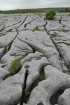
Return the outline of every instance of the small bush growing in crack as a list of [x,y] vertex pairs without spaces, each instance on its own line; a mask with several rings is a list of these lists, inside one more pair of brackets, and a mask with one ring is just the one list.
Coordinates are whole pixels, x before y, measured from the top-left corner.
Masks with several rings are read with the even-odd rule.
[[36,31],[42,31],[38,28],[40,27],[34,27],[36,28],[32,30],[33,32]]
[[26,93],[26,87],[25,89],[22,96],[24,104],[25,102],[26,104],[29,99],[28,96],[29,98],[30,93],[29,91],[26,95],[25,91]]
[[46,19],[50,20],[54,20],[54,15],[56,15],[56,12],[55,11],[51,11],[47,13],[46,14]]
[[28,54],[27,52],[25,55],[21,55],[23,56],[19,58],[13,61],[12,61],[10,69],[8,70],[10,74],[14,74],[18,72],[21,68],[21,65],[20,60],[27,56]]

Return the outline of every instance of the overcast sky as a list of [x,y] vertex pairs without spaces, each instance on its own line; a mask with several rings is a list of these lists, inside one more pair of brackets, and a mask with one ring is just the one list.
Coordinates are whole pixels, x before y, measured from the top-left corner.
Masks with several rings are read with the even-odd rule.
[[41,8],[54,7],[70,7],[70,0],[0,0],[0,10],[7,10],[18,9],[22,9],[35,8]]

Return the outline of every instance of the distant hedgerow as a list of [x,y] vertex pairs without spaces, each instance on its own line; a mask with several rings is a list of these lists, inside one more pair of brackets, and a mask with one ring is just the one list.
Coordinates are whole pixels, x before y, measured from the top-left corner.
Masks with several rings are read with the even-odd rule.
[[56,12],[55,11],[51,11],[47,13],[46,14],[46,19],[50,20],[54,20],[54,15],[56,15]]

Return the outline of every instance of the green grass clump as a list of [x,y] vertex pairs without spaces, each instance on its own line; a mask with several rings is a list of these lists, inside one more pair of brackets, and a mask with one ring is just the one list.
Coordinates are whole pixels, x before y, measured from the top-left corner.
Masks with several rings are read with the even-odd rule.
[[28,94],[25,93],[26,89],[25,87],[25,89],[22,96],[23,99],[22,99],[24,103],[28,103],[26,102],[30,99],[28,97],[30,94],[30,92],[26,93]]
[[47,13],[46,14],[46,19],[50,20],[54,20],[54,15],[56,15],[56,12],[55,11],[51,11]]
[[42,31],[38,28],[40,27],[34,27],[36,28],[32,30],[33,32],[36,31]]
[[3,46],[0,46],[0,48],[3,48]]
[[66,70],[63,70],[63,73],[66,73]]
[[68,46],[70,46],[70,43],[64,43]]
[[16,19],[18,18],[13,18]]
[[44,75],[44,71],[42,69],[40,72],[40,75],[34,83],[32,84],[31,89],[32,91],[38,84],[38,83],[46,79]]
[[21,65],[20,60],[27,56],[28,54],[27,52],[25,55],[21,55],[23,56],[19,58],[13,61],[12,61],[10,69],[8,70],[10,74],[14,74],[18,72],[21,68]]
[[65,28],[65,25],[63,25],[63,28]]
[[38,51],[38,49],[31,46],[29,46],[33,49],[33,53],[36,53],[34,52]]

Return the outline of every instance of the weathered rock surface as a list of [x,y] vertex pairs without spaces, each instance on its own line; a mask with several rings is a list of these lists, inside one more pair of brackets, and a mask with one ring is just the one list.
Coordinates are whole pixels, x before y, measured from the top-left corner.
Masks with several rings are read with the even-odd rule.
[[[70,105],[70,57],[70,14],[68,13],[57,13],[53,20],[49,20],[45,19],[45,13],[35,13],[37,14],[31,13],[27,13],[23,14],[0,14],[0,105],[21,105],[21,100],[23,105]],[[12,64],[12,61],[17,60],[18,57],[19,59],[19,64],[15,64],[14,68],[18,66],[20,64],[21,67],[19,69],[15,74],[10,74],[9,70]],[[26,92],[28,95],[28,92],[31,92],[29,97],[26,97],[25,94]],[[32,87],[34,83],[35,83],[35,87]],[[23,101],[23,97],[25,97],[25,100]],[[27,103],[24,101],[28,100]],[[39,81],[38,82],[38,83],[35,82]],[[26,90],[26,91],[23,90],[27,89]],[[64,89],[63,90],[63,91],[60,90]],[[60,21],[61,18],[61,23]],[[24,58],[22,57],[25,56]]]
[[[60,70],[61,70],[61,66],[59,58],[59,54],[56,49],[50,38],[45,31],[43,32],[42,30],[41,32],[37,31],[34,32],[30,31],[22,31],[21,33],[20,31],[18,38],[31,46],[33,46],[33,47],[38,49],[38,50],[44,54],[51,63],[52,65],[56,67]],[[53,59],[58,59],[53,61],[55,62],[53,62],[52,63]]]
[[0,38],[0,45],[6,47],[6,46],[10,46],[12,42],[16,36],[17,33],[15,32],[11,32],[7,34],[8,35],[2,36]]
[[[57,69],[56,68],[49,65],[45,67],[45,74],[46,80],[44,80],[38,84],[39,85],[35,88],[33,90],[30,96],[30,99],[26,105],[36,105],[41,102],[45,105],[50,105],[50,99],[53,94],[57,92],[60,88],[64,87],[65,88],[70,88],[70,83],[69,85],[70,81],[70,77],[68,75],[61,72]],[[68,103],[67,105],[69,105]]]
[[8,68],[9,68],[12,61],[18,58],[20,58],[20,56],[25,55],[26,51],[28,53],[33,52],[31,48],[32,47],[30,47],[24,42],[23,42],[17,38],[16,38],[13,43],[9,51],[2,57],[1,61],[5,63]]

